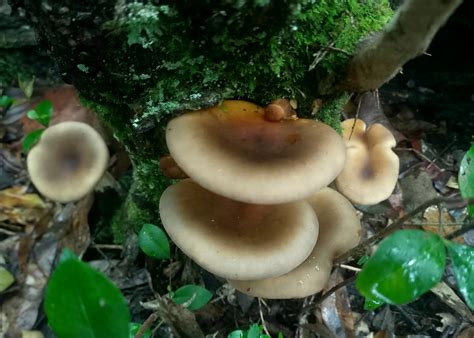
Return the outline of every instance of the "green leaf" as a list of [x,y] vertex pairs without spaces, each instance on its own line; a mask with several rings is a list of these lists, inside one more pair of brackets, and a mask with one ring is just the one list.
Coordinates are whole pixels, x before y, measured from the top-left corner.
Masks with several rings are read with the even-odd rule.
[[47,100],[44,100],[38,104],[34,110],[31,110],[27,112],[27,116],[31,119],[36,121],[43,125],[43,126],[48,127],[49,124],[53,113],[53,107],[51,101]]
[[156,226],[152,224],[144,224],[140,232],[138,241],[139,245],[143,252],[149,256],[159,259],[166,259],[170,258],[170,248],[168,239],[166,235],[163,230]]
[[15,100],[9,96],[3,95],[4,96],[0,96],[0,108],[7,109],[13,104]]
[[392,304],[403,304],[413,301],[436,285],[442,277],[444,271],[446,255],[442,239],[435,234],[418,230],[402,230],[393,234],[382,242],[373,257],[368,260],[361,271],[357,276],[356,285],[361,294],[370,299]]
[[[460,171],[459,169],[458,179],[461,196],[465,198],[474,198],[474,145],[472,145],[463,158],[460,165]],[[474,204],[468,205],[468,212],[470,217],[474,217]]]
[[197,310],[205,305],[209,302],[212,297],[212,293],[206,289],[200,286],[196,285],[185,285],[174,292],[171,298],[173,302],[177,304],[181,304],[185,306],[190,310]]
[[38,142],[41,137],[42,133],[46,130],[44,129],[37,129],[27,134],[23,140],[22,145],[23,152],[26,153]]
[[[130,323],[129,328],[129,338],[134,338],[137,333],[139,330],[142,324],[136,323]],[[142,337],[145,338],[151,338],[152,333],[151,329],[147,329],[143,335]]]
[[262,333],[263,328],[257,324],[252,324],[249,329],[247,333],[247,338],[260,338],[260,334]]
[[2,292],[12,285],[15,280],[13,275],[7,270],[3,267],[0,267],[0,292]]
[[364,309],[367,310],[374,310],[386,303],[382,302],[381,300],[368,298],[366,296],[364,304]]
[[448,252],[450,256],[454,272],[458,285],[460,291],[464,297],[469,307],[474,311],[474,247],[457,244],[453,242],[447,242]]
[[246,337],[244,335],[244,331],[240,330],[236,330],[229,333],[230,334],[226,337],[229,338],[242,338]]
[[29,79],[24,79],[19,76],[18,75],[18,80],[19,86],[21,90],[25,95],[29,100],[32,96],[34,84],[35,80],[35,76]]
[[65,248],[61,254],[59,258],[59,262],[61,263],[70,259],[72,259],[79,260],[79,259],[75,254],[75,253],[70,250],[71,249]]
[[97,338],[101,337],[128,338],[129,332],[130,314],[126,302],[119,289],[101,273],[95,270],[85,263],[74,259],[69,259],[59,264],[51,277],[46,290],[44,307],[50,326],[58,337],[77,338]]

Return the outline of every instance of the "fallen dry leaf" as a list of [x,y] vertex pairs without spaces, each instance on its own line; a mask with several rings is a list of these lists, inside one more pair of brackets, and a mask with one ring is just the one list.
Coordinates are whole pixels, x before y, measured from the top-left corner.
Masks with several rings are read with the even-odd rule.
[[52,206],[42,200],[40,196],[36,194],[26,192],[27,188],[25,187],[13,187],[0,191],[0,221],[8,221],[14,224],[28,225],[29,224],[36,224]]

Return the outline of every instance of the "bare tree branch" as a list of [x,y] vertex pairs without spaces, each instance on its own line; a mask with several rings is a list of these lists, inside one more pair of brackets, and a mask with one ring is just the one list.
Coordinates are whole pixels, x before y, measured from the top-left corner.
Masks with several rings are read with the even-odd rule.
[[362,43],[358,52],[350,62],[348,70],[348,79],[346,85],[350,90],[358,92],[376,89],[396,75],[405,63],[425,52],[436,33],[444,24],[448,18],[462,2],[462,0],[405,0],[404,4],[400,7],[392,20],[383,31],[369,38]]

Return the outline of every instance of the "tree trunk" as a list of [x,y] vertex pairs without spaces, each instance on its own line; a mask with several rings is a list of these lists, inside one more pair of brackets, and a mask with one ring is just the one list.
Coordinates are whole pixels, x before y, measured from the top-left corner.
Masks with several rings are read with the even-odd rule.
[[[110,128],[129,153],[134,167],[134,182],[122,217],[128,221],[116,223],[140,226],[144,219],[159,217],[157,213],[159,198],[164,188],[171,182],[162,176],[159,166],[159,158],[167,153],[164,137],[164,129],[169,119],[183,112],[217,104],[223,99],[234,98],[246,99],[264,105],[279,97],[297,101],[299,116],[308,117],[312,116],[338,128],[342,106],[349,96],[339,84],[345,81],[347,66],[359,40],[370,33],[380,30],[392,15],[387,0],[360,1],[250,0],[235,1],[215,0],[189,1],[184,0],[144,1],[108,0],[12,0],[14,8],[24,7],[30,19],[38,29],[42,45],[48,49],[56,60],[65,80],[75,85],[81,93],[83,102],[95,111]],[[312,102],[323,103],[317,114]]]

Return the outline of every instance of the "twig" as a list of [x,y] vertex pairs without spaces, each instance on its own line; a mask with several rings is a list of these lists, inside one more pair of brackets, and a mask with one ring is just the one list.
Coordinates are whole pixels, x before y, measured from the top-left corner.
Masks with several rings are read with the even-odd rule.
[[351,283],[356,279],[356,275],[354,275],[344,280],[337,284],[325,293],[315,300],[315,302],[309,307],[315,307],[319,305],[330,296],[334,293],[341,288],[346,286]]
[[135,336],[135,338],[142,338],[142,337],[145,333],[153,324],[158,318],[158,314],[155,312],[149,316],[141,326],[137,332]]
[[266,326],[263,314],[261,305],[262,301],[261,298],[258,298],[259,310],[260,318],[262,322],[263,329],[266,335],[270,336],[270,334]]
[[123,250],[123,246],[122,245],[106,244],[92,244],[91,247],[95,249],[115,250]]
[[437,197],[422,204],[404,216],[380,231],[373,236],[354,248],[339,256],[334,262],[335,266],[346,263],[350,261],[355,257],[359,257],[365,254],[369,247],[379,242],[390,234],[399,229],[410,219],[429,207],[433,205],[439,205],[440,203],[453,204],[457,204],[462,202],[466,202],[470,204],[474,203],[474,198],[466,199],[459,197]]
[[356,113],[354,120],[354,122],[352,126],[350,135],[349,136],[349,140],[350,140],[353,134],[354,129],[358,119],[362,100],[359,97]]
[[460,229],[455,231],[448,235],[446,237],[447,240],[450,240],[463,235],[464,234],[472,230],[474,230],[474,223],[471,223],[464,226]]
[[362,270],[359,268],[344,264],[341,264],[338,266],[344,269],[352,271],[359,272]]

